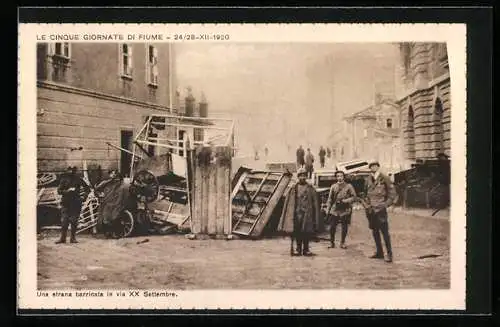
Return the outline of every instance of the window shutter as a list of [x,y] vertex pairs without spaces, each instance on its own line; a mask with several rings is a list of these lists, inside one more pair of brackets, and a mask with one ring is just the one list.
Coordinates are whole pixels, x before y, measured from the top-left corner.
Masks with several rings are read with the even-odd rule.
[[68,45],[68,57],[71,58],[72,52],[72,50],[71,52],[72,48],[71,43],[67,43]]
[[69,42],[60,43],[62,44],[62,55],[65,57],[69,58]]
[[133,48],[131,44],[128,44],[128,75],[132,75],[133,69]]
[[55,43],[48,43],[48,55],[53,56],[55,53]]

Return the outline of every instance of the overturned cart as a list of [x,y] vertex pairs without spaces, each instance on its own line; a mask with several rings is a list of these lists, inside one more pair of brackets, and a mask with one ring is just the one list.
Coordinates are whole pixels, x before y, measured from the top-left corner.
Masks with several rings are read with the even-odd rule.
[[[134,140],[131,162],[130,190],[137,203],[137,210],[131,215],[133,222],[142,221],[141,225],[173,227],[177,230],[189,232],[192,238],[202,235],[227,236],[231,234],[231,214],[230,205],[231,183],[230,179],[234,140],[233,133],[234,125],[232,120],[164,115],[150,115]],[[124,234],[124,236],[132,234],[132,230]]]

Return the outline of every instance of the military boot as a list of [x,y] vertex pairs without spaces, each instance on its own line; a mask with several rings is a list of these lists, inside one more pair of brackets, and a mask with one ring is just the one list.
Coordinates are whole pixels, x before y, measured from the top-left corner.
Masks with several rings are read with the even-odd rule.
[[78,241],[76,239],[76,235],[77,225],[76,223],[72,223],[71,226],[71,232],[70,243],[78,243]]
[[61,235],[59,239],[59,240],[56,241],[55,244],[59,244],[66,243],[67,229],[63,227],[61,231]]

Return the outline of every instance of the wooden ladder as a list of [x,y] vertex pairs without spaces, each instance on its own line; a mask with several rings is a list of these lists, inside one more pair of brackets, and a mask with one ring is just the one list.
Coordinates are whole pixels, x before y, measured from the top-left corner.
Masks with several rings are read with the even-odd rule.
[[[238,219],[233,228],[233,233],[241,235],[249,236],[254,229],[262,213],[266,207],[271,197],[272,197],[280,183],[284,175],[281,175],[279,179],[276,180],[272,190],[269,195],[265,197],[265,200],[257,202],[255,200],[261,191],[268,178],[272,173],[268,172],[262,179],[257,189],[252,196],[248,201],[245,206],[245,210]],[[257,214],[253,214],[249,213],[250,210],[255,203],[259,204],[259,209]],[[240,186],[248,197],[245,185],[244,180]],[[243,178],[256,178],[251,175],[247,175]]]

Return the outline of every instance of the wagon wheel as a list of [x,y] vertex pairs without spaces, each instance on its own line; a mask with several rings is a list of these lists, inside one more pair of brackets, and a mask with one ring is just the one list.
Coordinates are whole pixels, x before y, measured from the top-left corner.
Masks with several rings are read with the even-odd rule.
[[118,239],[119,238],[123,238],[127,237],[131,235],[134,229],[134,218],[131,212],[127,210],[124,210],[121,214],[116,220],[113,225],[113,237]]
[[52,173],[41,173],[37,175],[37,183],[38,187],[40,187],[48,185],[56,181],[57,179],[57,178],[56,174]]
[[137,201],[144,203],[150,203],[154,201],[158,198],[159,192],[159,184],[158,180],[153,173],[146,170],[141,170],[135,174],[133,180],[131,184],[131,193],[135,196]]

